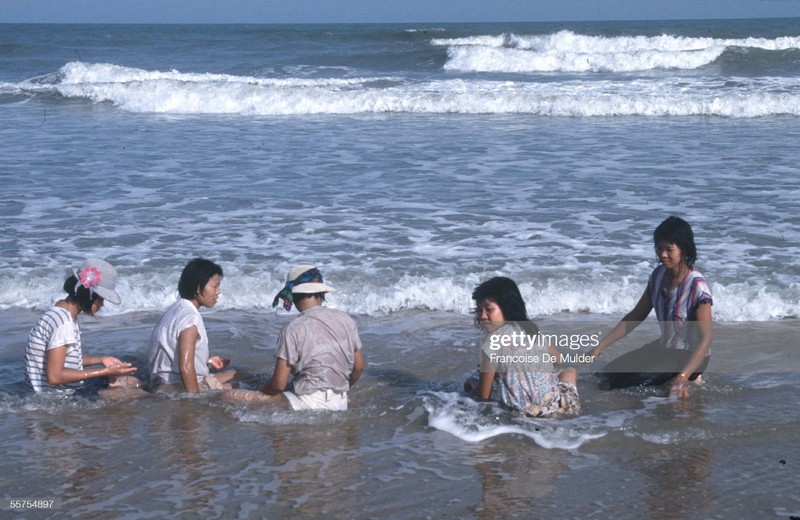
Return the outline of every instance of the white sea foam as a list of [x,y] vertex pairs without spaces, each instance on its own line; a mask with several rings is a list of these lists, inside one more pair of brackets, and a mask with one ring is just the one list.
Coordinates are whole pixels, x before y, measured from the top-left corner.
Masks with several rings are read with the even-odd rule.
[[[487,275],[464,278],[395,275],[387,271],[377,275],[375,281],[365,281],[353,278],[346,266],[330,267],[326,272],[332,274],[338,291],[329,296],[327,305],[359,315],[382,315],[409,310],[426,310],[451,312],[467,316],[474,305],[470,294],[477,283]],[[530,317],[540,318],[568,313],[602,316],[619,316],[629,311],[641,295],[643,285],[621,283],[617,280],[591,280],[581,277],[569,279],[554,278],[542,282],[518,281]],[[745,285],[732,289],[718,283],[715,287],[714,320],[719,321],[765,321],[800,315],[799,295],[795,292],[782,294],[774,289]],[[177,298],[177,272],[157,271],[129,274],[127,269],[122,269],[118,289],[123,298],[122,305],[106,305],[102,312],[106,314],[121,314],[133,312],[163,310]],[[260,271],[245,273],[246,266],[225,265],[226,273],[217,309],[261,310],[272,312],[272,298],[282,287],[281,271],[273,273]],[[10,277],[7,270],[0,270],[0,309],[19,308],[34,308],[40,311],[64,295],[60,290],[61,282],[55,273],[48,277],[33,275]]]
[[582,428],[577,421],[553,419],[521,419],[512,423],[508,413],[498,410],[496,415],[485,416],[480,411],[488,405],[476,402],[459,394],[438,392],[424,398],[424,405],[429,415],[428,420],[429,426],[451,434],[466,442],[476,443],[499,436],[511,434],[527,437],[543,448],[554,449],[574,450],[590,441],[604,436],[607,432],[599,432]]
[[415,28],[405,29],[405,33],[420,33],[418,32],[424,33],[441,32],[445,32],[449,29],[442,27],[428,27],[426,28]]
[[480,72],[622,72],[664,69],[696,69],[714,62],[728,49],[736,47],[761,49],[774,51],[800,48],[800,37],[725,39],[688,37],[665,35],[651,37],[645,36],[592,36],[578,34],[565,30],[553,34],[533,36],[511,34],[495,35],[480,35],[463,38],[441,39],[432,40],[433,45],[448,47],[449,60],[444,67],[449,70]]
[[657,444],[674,444],[687,439],[708,438],[709,432],[698,428],[680,432],[661,431],[655,432],[642,432],[630,429],[632,424],[640,424],[642,418],[652,417],[655,409],[662,406],[670,406],[675,400],[654,396],[642,398],[640,408],[585,414],[570,418],[533,419],[510,413],[495,403],[479,403],[458,393],[436,392],[424,392],[423,403],[429,415],[428,422],[429,426],[451,434],[466,442],[475,443],[503,435],[520,435],[530,439],[543,448],[574,450],[592,440],[600,438],[613,432],[621,432],[625,435],[639,438]]
[[[68,98],[86,99],[96,103],[109,103],[131,112],[177,114],[229,114],[269,116],[321,114],[407,113],[520,114],[583,117],[632,115],[651,116],[715,115],[729,117],[755,117],[778,114],[800,115],[800,78],[694,78],[658,77],[627,80],[511,81],[460,79],[413,81],[397,77],[327,78],[266,78],[213,74],[149,71],[111,64],[72,62],[65,65],[58,74],[5,87],[18,92],[55,92]],[[577,70],[640,68],[619,63],[621,58],[613,54],[561,57],[531,55],[529,50],[473,45],[453,47],[449,68],[463,69],[493,67],[498,71],[562,70],[566,62],[573,61],[569,68]],[[716,48],[681,53],[643,50],[636,51],[637,63],[655,67],[695,67],[713,60],[721,51]]]
[[699,50],[679,51],[647,50],[638,50],[633,53],[624,52],[584,54],[573,50],[568,52],[533,52],[528,49],[488,47],[464,47],[456,46],[448,50],[449,59],[445,66],[446,70],[481,72],[624,72],[658,69],[695,69],[714,61],[724,52],[725,47],[717,47]]

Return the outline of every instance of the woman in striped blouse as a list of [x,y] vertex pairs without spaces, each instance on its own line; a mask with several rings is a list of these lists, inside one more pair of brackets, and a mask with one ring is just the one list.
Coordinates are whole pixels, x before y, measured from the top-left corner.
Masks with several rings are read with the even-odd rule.
[[710,289],[703,276],[695,267],[697,253],[691,226],[682,218],[670,216],[657,227],[653,235],[656,254],[659,264],[652,273],[644,292],[636,305],[599,343],[589,354],[598,357],[606,348],[632,331],[654,310],[662,333],[659,339],[614,360],[604,367],[603,374],[610,388],[620,388],[643,385],[668,385],[672,395],[682,398],[689,396],[687,382],[698,380],[708,363],[712,338],[712,298]]

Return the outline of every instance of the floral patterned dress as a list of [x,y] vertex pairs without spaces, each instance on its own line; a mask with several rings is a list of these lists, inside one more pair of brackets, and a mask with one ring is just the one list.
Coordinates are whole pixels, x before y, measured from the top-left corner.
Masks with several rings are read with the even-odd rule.
[[481,347],[484,357],[495,369],[495,380],[493,385],[492,398],[512,409],[530,416],[549,416],[559,414],[571,415],[580,413],[580,404],[577,389],[574,385],[560,380],[551,362],[547,361],[548,348],[529,335],[517,323],[506,323],[494,332],[484,337]]

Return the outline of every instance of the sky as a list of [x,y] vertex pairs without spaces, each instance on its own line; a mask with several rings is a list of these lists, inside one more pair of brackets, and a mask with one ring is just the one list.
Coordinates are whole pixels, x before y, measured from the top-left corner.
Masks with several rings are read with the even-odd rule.
[[456,0],[0,0],[0,23],[348,23],[387,23],[507,22],[621,20],[701,19],[800,17],[800,0]]

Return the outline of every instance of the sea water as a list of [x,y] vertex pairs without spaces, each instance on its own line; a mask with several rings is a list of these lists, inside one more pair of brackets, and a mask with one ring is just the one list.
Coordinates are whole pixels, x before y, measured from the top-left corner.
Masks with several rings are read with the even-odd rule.
[[[272,26],[0,25],[0,313],[0,404],[4,434],[1,498],[58,498],[64,515],[174,518],[193,511],[209,517],[270,518],[290,515],[383,518],[528,516],[536,507],[542,516],[784,516],[799,515],[797,426],[800,253],[800,20],[530,24]],[[161,312],[175,299],[180,269],[196,255],[220,262],[225,272],[220,302],[204,313],[214,352],[263,379],[271,372],[277,333],[294,315],[270,307],[289,267],[314,262],[336,291],[326,304],[350,312],[359,323],[369,368],[352,393],[352,410],[338,416],[231,405],[213,397],[148,398],[112,403],[87,398],[55,401],[30,396],[24,384],[23,355],[28,331],[42,311],[58,299],[68,270],[89,255],[106,258],[118,268],[123,302],[82,320],[85,352],[112,354],[134,362],[146,376],[144,345]],[[602,392],[588,367],[581,370],[582,416],[562,420],[530,420],[463,397],[460,386],[478,360],[470,294],[475,285],[496,274],[514,278],[541,329],[606,331],[636,303],[655,264],[651,231],[671,213],[684,217],[695,228],[699,265],[714,293],[715,342],[708,376],[687,401],[675,402],[655,390]],[[656,333],[644,327],[606,355],[640,346]]]

